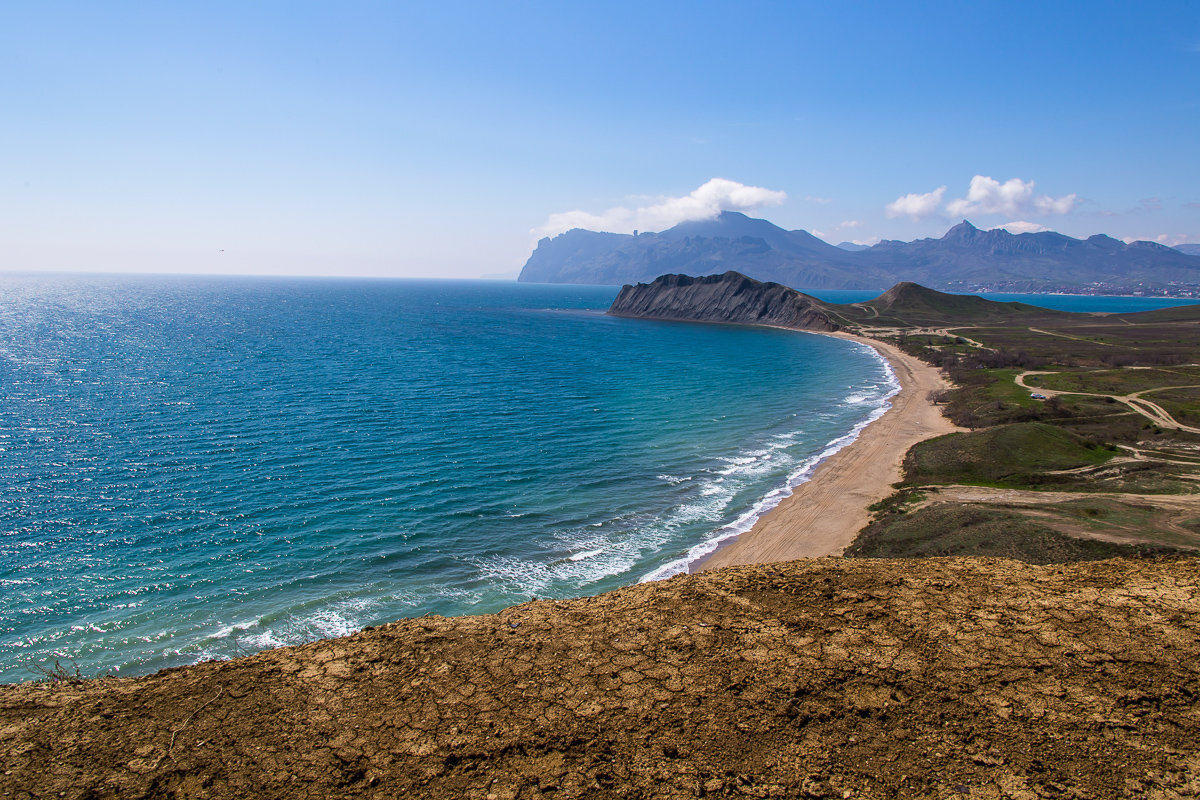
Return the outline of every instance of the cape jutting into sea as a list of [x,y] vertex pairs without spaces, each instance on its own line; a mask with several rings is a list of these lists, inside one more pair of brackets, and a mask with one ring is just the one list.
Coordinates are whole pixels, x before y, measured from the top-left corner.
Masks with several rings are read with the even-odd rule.
[[0,681],[27,680],[55,660],[84,674],[132,674],[342,633],[403,616],[485,613],[535,597],[579,596],[680,572],[722,538],[741,532],[886,407],[895,378],[871,349],[847,341],[779,330],[616,319],[603,315],[617,289],[485,282],[98,276],[6,275],[0,286]]

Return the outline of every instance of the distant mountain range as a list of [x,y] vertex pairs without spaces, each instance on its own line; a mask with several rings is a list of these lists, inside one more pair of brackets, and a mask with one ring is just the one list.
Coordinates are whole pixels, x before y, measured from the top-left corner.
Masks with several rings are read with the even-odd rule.
[[952,291],[994,291],[1173,294],[1180,296],[1200,296],[1200,254],[1190,254],[1185,244],[1176,249],[1150,242],[1125,243],[1102,234],[1080,240],[1054,232],[1012,234],[1003,229],[981,231],[965,220],[940,237],[907,242],[888,240],[867,248],[846,243],[835,247],[803,230],[787,231],[767,221],[725,211],[713,220],[686,222],[659,233],[617,234],[576,229],[540,241],[518,277],[525,282],[617,285],[646,282],[666,273],[709,275],[735,270],[752,278],[807,290],[840,289],[882,290],[904,280]]

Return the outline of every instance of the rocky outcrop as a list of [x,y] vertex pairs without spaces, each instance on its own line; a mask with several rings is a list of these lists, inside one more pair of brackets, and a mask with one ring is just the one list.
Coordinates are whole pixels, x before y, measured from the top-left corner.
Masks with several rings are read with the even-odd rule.
[[1117,560],[1041,567],[990,559],[812,560],[718,570],[574,600],[529,602],[495,615],[405,620],[337,639],[133,678],[0,687],[0,790],[14,797],[123,798],[578,798],[582,797],[1039,798],[1195,797],[1200,788],[1200,560]]
[[675,274],[662,276],[647,284],[627,285],[623,287],[607,313],[615,316],[665,320],[714,322],[769,325],[824,332],[839,330],[842,326],[839,318],[829,306],[816,299],[776,283],[763,283],[736,272],[730,271],[720,275],[696,277]]

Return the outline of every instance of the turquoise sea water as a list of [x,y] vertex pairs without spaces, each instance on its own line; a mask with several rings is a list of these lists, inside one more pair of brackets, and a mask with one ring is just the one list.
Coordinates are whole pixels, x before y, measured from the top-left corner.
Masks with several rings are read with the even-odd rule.
[[[743,531],[884,408],[895,382],[884,364],[868,348],[828,337],[766,329],[624,320],[604,316],[616,288],[468,282],[0,275],[0,681],[35,677],[29,666],[60,660],[86,673],[131,674],[331,635],[407,615],[486,613],[529,598],[578,596],[680,572],[722,539]],[[1076,311],[1148,308],[1143,298],[1068,298]],[[826,292],[840,303],[867,298]],[[1048,305],[1062,298],[1021,296]]]
[[743,530],[882,408],[895,383],[870,349],[827,337],[765,329],[625,320],[604,316],[616,288],[517,285],[513,283],[102,276],[0,276],[0,680],[34,678],[28,666],[58,658],[85,671],[128,674],[330,635],[403,616],[490,612],[529,598],[584,595],[680,571],[717,539]]

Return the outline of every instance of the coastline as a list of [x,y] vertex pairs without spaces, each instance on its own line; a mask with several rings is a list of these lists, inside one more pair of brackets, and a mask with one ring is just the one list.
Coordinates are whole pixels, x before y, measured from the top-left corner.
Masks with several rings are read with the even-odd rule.
[[811,478],[759,519],[751,529],[721,544],[717,549],[688,567],[692,573],[734,565],[759,564],[806,558],[840,555],[870,519],[867,507],[891,494],[893,484],[902,479],[901,466],[905,453],[918,442],[958,430],[928,398],[930,392],[949,386],[939,370],[889,344],[852,333],[819,333],[869,345],[887,361],[900,384],[900,390],[891,398],[888,410],[862,430],[856,439],[819,464]]

